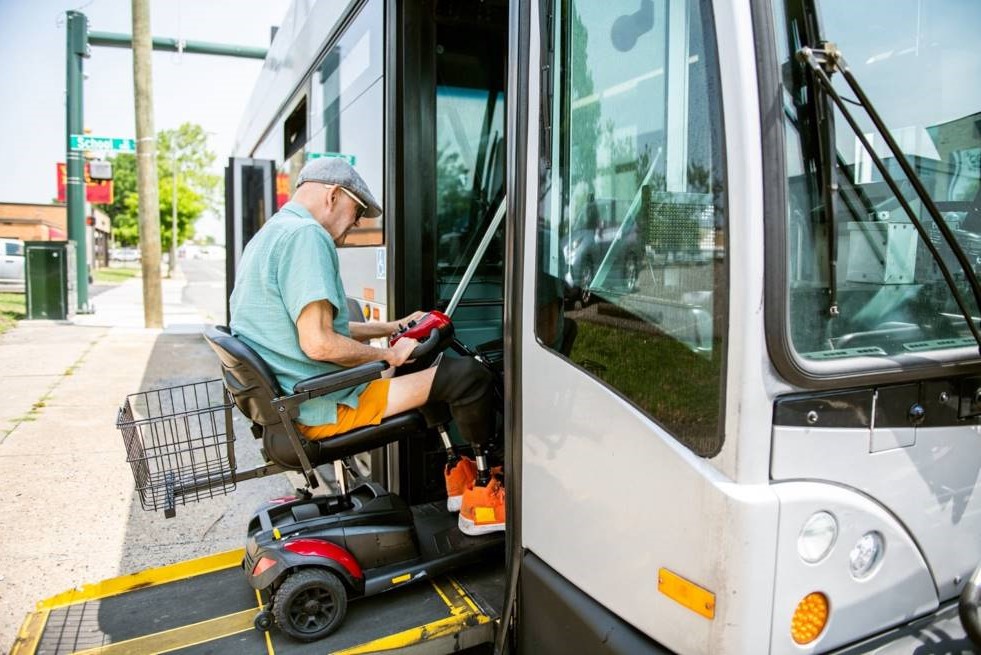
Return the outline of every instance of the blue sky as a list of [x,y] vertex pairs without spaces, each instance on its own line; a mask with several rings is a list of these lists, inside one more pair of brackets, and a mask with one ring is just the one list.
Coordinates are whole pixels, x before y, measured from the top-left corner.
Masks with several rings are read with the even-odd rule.
[[[65,159],[65,11],[75,9],[89,16],[89,30],[131,33],[131,0],[0,0],[0,86],[4,100],[0,105],[0,202],[50,202],[56,194],[55,163]],[[203,125],[212,134],[211,147],[218,157],[215,170],[220,173],[231,151],[237,126],[262,65],[262,60],[155,52],[153,62],[155,130],[169,129],[187,121]],[[280,24],[291,0],[151,0],[151,28],[154,35],[212,42],[268,47],[271,26]],[[94,135],[135,137],[131,50],[95,47],[85,63],[84,122]],[[198,225],[202,233],[218,233],[221,226],[214,216]]]

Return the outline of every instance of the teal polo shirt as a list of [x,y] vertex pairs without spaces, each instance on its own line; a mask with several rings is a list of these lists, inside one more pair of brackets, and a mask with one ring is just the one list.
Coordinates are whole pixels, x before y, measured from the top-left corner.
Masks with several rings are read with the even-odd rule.
[[[326,300],[336,309],[332,326],[336,333],[350,337],[346,297],[340,275],[336,247],[329,234],[302,205],[290,201],[266,223],[247,244],[240,259],[230,303],[232,333],[256,351],[269,366],[285,393],[291,393],[295,384],[303,379],[340,370],[341,366],[311,359],[300,349],[296,321],[305,306],[314,301]],[[364,384],[307,401],[300,405],[298,422],[312,426],[336,423],[338,403],[357,408],[359,394],[368,386]]]

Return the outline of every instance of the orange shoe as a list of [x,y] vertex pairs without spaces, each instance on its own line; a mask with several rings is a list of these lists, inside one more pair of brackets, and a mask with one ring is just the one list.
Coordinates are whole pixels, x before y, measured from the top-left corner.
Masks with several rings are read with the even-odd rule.
[[460,510],[465,489],[472,487],[477,475],[477,468],[475,462],[466,456],[461,456],[454,465],[448,464],[443,468],[447,494],[447,509],[451,512]]
[[505,510],[505,489],[498,479],[492,478],[486,487],[474,486],[464,491],[462,504],[458,521],[460,531],[470,536],[476,536],[504,530],[506,521]]

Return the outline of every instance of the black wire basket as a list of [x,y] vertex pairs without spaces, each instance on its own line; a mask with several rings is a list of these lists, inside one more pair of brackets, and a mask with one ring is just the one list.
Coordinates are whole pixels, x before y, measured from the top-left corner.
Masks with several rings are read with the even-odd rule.
[[234,435],[231,412],[232,404],[221,380],[217,379],[141,392],[129,395],[119,410],[116,425],[121,432],[142,508],[149,511],[163,510],[167,518],[175,516],[177,504],[186,504],[228,493],[235,488],[235,470]]

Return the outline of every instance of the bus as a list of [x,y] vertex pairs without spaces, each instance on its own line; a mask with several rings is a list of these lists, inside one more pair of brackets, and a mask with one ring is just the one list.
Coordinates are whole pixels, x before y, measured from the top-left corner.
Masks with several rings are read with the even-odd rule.
[[[387,320],[421,308],[451,311],[460,339],[500,366],[503,380],[507,529],[504,555],[440,587],[457,620],[449,642],[447,624],[365,647],[348,632],[368,622],[388,630],[427,602],[414,592],[382,594],[370,622],[351,621],[317,648],[336,651],[555,653],[850,653],[970,652],[979,647],[978,608],[981,579],[981,296],[981,59],[971,46],[981,24],[981,5],[964,0],[448,0],[296,1],[273,42],[245,114],[226,173],[228,287],[245,243],[291,194],[300,167],[311,158],[337,156],[352,162],[384,205],[384,216],[363,223],[339,251],[345,288],[367,320]],[[386,446],[363,463],[371,476],[411,504],[440,500],[444,452],[435,434]]]
[[[446,308],[458,281],[469,282],[453,317],[472,346],[501,338],[505,381],[508,545],[498,646],[517,652],[666,652],[699,653],[908,652],[939,641],[954,650],[970,649],[956,604],[981,558],[979,321],[981,246],[981,93],[969,80],[981,79],[981,58],[965,46],[981,23],[981,6],[954,0],[849,3],[842,0],[572,0],[369,2],[295,4],[255,89],[230,168],[266,161],[265,191],[287,197],[300,165],[315,156],[347,156],[383,198],[384,217],[362,228],[340,252],[345,285],[371,318],[397,316],[418,308]],[[388,485],[414,500],[439,492],[436,442],[417,452],[404,443],[374,460]]]

